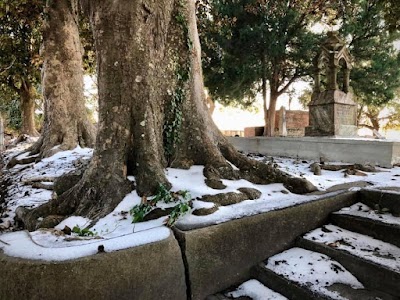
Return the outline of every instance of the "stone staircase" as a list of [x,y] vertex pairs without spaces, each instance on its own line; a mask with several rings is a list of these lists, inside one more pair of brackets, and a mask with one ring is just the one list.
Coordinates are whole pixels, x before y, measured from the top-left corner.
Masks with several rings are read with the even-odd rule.
[[399,198],[382,198],[378,192],[374,198],[369,192],[368,197],[362,197],[360,202],[330,214],[329,223],[306,234],[297,238],[294,247],[270,257],[252,268],[253,279],[241,285],[208,297],[207,300],[248,299],[289,299],[293,300],[318,299],[324,299],[379,300],[400,299],[400,203]]

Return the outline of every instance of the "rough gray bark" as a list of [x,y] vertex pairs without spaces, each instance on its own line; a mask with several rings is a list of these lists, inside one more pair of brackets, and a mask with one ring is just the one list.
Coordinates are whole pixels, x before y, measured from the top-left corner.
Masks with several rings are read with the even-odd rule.
[[43,61],[42,78],[43,94],[45,105],[45,115],[42,135],[38,142],[33,146],[32,153],[40,153],[40,157],[51,156],[55,151],[74,149],[77,145],[86,146],[92,146],[94,142],[94,127],[88,120],[84,102],[83,87],[83,76],[82,53],[76,17],[76,0],[48,0],[46,8],[46,18],[43,30],[43,42],[42,49]]
[[[37,217],[52,214],[80,214],[95,219],[110,212],[133,187],[125,180],[128,173],[136,176],[136,187],[139,195],[152,195],[160,183],[170,186],[163,169],[167,166],[186,168],[194,164],[205,165],[204,173],[210,183],[218,182],[222,178],[236,179],[243,178],[259,183],[284,182],[290,189],[300,192],[306,192],[313,189],[306,181],[291,178],[272,166],[250,160],[239,154],[220,132],[211,119],[205,100],[200,55],[200,47],[196,25],[194,1],[168,0],[137,1],[125,0],[113,1],[100,0],[88,2],[90,15],[97,52],[99,99],[99,126],[94,155],[82,179],[73,187],[53,201],[36,209],[24,213],[25,223],[29,229],[35,229]],[[236,165],[241,171],[234,170],[227,160]]]
[[35,127],[35,121],[34,117],[35,113],[35,96],[36,92],[34,87],[28,82],[23,81],[22,86],[20,90],[21,100],[21,109],[22,119],[21,134],[25,134],[31,136],[38,136],[39,134]]

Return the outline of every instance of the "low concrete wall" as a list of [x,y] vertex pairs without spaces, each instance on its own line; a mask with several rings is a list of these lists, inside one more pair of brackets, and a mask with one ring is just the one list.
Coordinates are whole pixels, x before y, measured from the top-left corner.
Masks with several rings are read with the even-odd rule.
[[150,300],[159,299],[187,299],[184,266],[179,246],[172,233],[168,239],[155,243],[120,251],[100,254],[80,259],[55,263],[20,259],[10,257],[0,254],[0,299],[9,300],[43,300],[100,299],[146,299]]
[[343,207],[354,204],[357,199],[356,193],[348,192],[324,197],[318,200],[292,207],[227,222],[209,227],[185,231],[176,228],[175,233],[184,254],[187,275],[190,282],[189,291],[193,300],[202,300],[207,296],[228,288],[233,284],[237,284],[249,278],[251,267],[270,256],[290,247],[296,237],[325,223],[329,214]]
[[400,142],[381,140],[341,139],[317,137],[289,138],[281,138],[275,137],[271,138],[259,137],[251,138],[229,138],[229,140],[238,150],[246,152],[259,153],[266,155],[277,156],[297,157],[305,159],[311,159],[317,161],[322,157],[329,161],[336,161],[352,163],[360,163],[362,164],[367,162],[378,165],[382,167],[391,168],[393,164],[400,163]]

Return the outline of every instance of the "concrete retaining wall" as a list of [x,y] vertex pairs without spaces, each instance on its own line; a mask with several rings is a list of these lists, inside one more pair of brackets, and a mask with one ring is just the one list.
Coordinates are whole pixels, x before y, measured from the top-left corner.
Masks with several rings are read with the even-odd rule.
[[83,299],[87,300],[114,299],[133,299],[148,300],[161,299],[182,300],[187,299],[186,293],[185,272],[180,248],[172,233],[168,239],[155,243],[120,251],[100,254],[80,259],[56,263],[19,259],[10,257],[0,254],[0,299],[9,300],[60,300]]
[[238,150],[246,152],[259,153],[266,155],[277,156],[296,157],[318,161],[322,156],[328,161],[336,161],[352,163],[370,163],[387,168],[391,168],[393,164],[400,163],[400,142],[396,142],[383,140],[337,139],[318,137],[288,138],[281,138],[275,137],[271,138],[259,137],[251,138],[229,138],[229,140]]
[[348,192],[331,196],[326,196],[318,200],[304,204],[240,219],[204,228],[184,231],[176,227],[175,232],[183,251],[187,274],[190,284],[189,289],[192,299],[199,300],[243,281],[250,277],[250,268],[266,258],[290,247],[296,237],[325,223],[329,214],[343,207],[354,204],[357,198],[356,193]]

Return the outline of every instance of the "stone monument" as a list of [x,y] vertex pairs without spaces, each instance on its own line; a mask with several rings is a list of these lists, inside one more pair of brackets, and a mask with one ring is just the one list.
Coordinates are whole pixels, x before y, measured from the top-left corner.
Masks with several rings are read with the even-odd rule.
[[309,125],[305,130],[305,136],[334,136],[351,137],[357,135],[357,107],[353,99],[352,93],[349,91],[350,73],[352,66],[352,58],[344,42],[338,36],[337,32],[329,32],[327,37],[314,61],[315,70],[314,85],[314,89],[309,107]]

